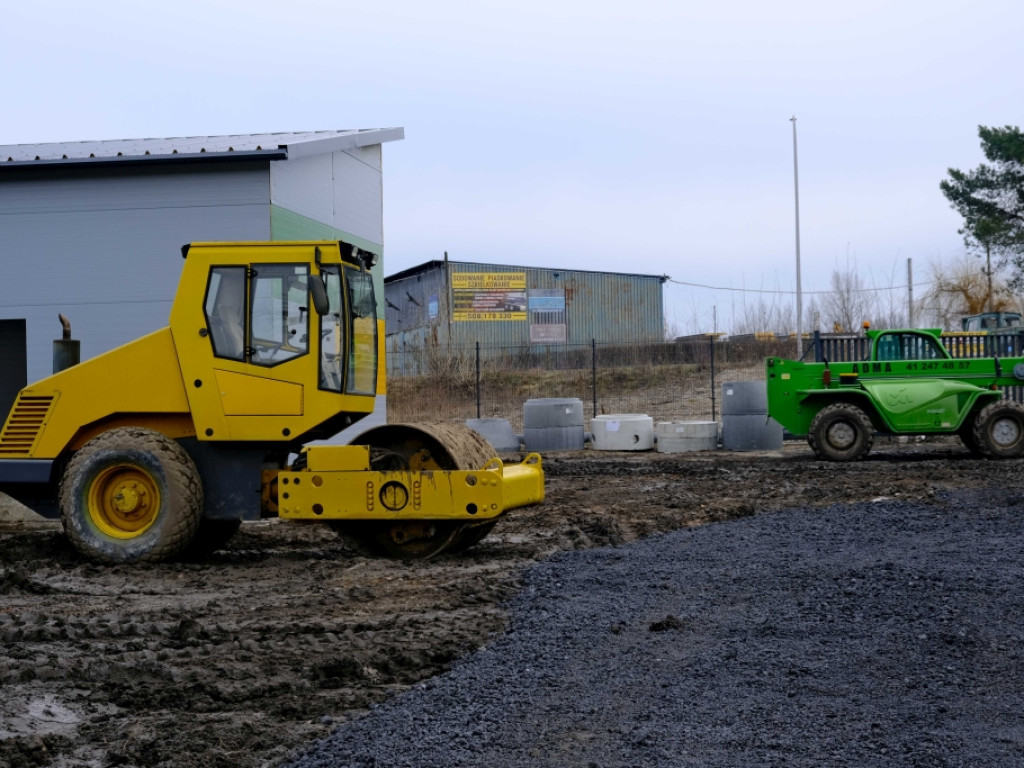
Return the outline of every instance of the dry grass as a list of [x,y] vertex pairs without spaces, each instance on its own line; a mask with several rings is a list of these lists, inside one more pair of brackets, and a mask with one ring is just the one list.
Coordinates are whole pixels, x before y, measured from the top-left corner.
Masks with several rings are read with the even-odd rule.
[[517,431],[522,430],[522,407],[527,400],[538,398],[579,398],[583,402],[585,415],[621,413],[642,413],[652,416],[655,421],[710,420],[718,416],[722,382],[763,379],[763,363],[759,360],[716,364],[713,372],[710,364],[690,363],[655,364],[639,360],[634,363],[602,367],[595,371],[590,368],[555,369],[538,367],[519,369],[502,366],[491,361],[482,364],[478,391],[474,366],[470,375],[453,375],[450,370],[415,376],[390,377],[388,385],[388,421],[459,420],[476,417],[508,419]]

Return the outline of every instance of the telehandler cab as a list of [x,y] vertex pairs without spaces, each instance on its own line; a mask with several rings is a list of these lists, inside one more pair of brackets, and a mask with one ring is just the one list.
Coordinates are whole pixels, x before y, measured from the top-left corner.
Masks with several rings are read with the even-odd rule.
[[373,412],[376,394],[384,392],[383,320],[379,320],[370,268],[377,256],[347,242],[194,243],[181,249],[186,258],[167,327],[21,389],[0,432],[0,489],[44,515],[59,516],[73,545],[88,558],[105,563],[164,560],[184,554],[203,554],[223,545],[245,520],[267,517],[327,521],[362,553],[415,559],[466,549],[484,538],[503,511],[543,501],[544,481],[540,457],[532,453],[520,464],[504,466],[487,442],[469,429],[455,424],[389,424],[362,433],[358,445],[306,444],[328,438]]

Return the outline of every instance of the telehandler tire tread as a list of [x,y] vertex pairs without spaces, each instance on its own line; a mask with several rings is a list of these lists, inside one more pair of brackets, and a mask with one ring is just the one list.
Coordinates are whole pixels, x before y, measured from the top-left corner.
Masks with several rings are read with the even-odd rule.
[[859,460],[868,454],[873,444],[874,428],[870,418],[862,409],[850,403],[841,402],[831,404],[823,408],[812,420],[808,437],[808,443],[818,457],[837,462],[845,462]]
[[1004,399],[989,404],[980,411],[974,421],[973,438],[981,455],[991,458],[1017,458],[1024,455],[1024,405]]
[[199,527],[203,506],[202,486],[194,462],[179,444],[160,433],[142,428],[129,427],[113,429],[98,436],[77,451],[65,470],[60,487],[60,510],[64,530],[77,550],[94,561],[106,564],[165,561],[179,555],[193,539]]

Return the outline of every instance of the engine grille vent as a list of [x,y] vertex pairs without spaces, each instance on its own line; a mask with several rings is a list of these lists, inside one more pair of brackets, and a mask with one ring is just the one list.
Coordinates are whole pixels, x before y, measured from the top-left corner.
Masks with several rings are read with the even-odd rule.
[[29,456],[46,421],[55,399],[53,396],[20,395],[0,435],[0,457]]

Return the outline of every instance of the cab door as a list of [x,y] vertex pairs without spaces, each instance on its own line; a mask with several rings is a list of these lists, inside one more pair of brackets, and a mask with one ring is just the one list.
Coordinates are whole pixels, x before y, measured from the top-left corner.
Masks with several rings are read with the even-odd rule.
[[218,264],[207,266],[201,312],[189,315],[199,323],[198,334],[185,333],[181,344],[175,335],[199,440],[278,440],[302,432],[307,387],[317,388],[316,340],[311,333],[309,290],[311,263],[282,262]]

